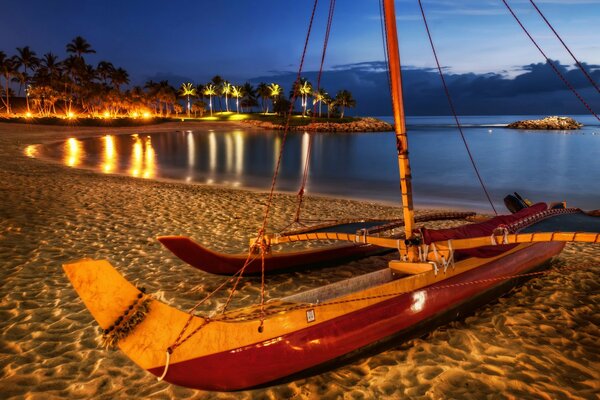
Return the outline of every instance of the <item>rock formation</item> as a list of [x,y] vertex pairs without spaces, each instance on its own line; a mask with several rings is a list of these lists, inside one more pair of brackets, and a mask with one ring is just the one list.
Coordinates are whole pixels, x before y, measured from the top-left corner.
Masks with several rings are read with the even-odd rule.
[[581,128],[584,125],[569,117],[550,116],[537,120],[527,120],[517,121],[507,125],[507,128],[516,129],[545,130],[572,130]]

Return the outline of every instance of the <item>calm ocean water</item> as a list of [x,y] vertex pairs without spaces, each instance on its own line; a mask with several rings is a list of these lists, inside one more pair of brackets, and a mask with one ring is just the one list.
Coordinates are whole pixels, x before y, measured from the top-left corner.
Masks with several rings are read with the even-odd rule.
[[[57,159],[72,167],[91,168],[103,173],[121,173],[144,178],[164,178],[209,184],[217,184],[268,190],[283,136],[281,132],[232,130],[217,131],[180,131],[156,134],[103,136],[83,139],[73,138],[66,142],[47,145],[38,150],[41,156]],[[591,116],[574,116],[585,127],[577,131],[530,131],[505,129],[505,125],[515,120],[537,118],[542,116],[461,116],[465,134],[481,175],[496,206],[501,207],[503,197],[508,193],[517,191],[534,201],[567,201],[569,205],[590,209],[600,208],[600,124]],[[394,134],[388,133],[314,134],[307,193],[398,203],[400,197]],[[491,209],[480,186],[452,117],[409,117],[407,121],[415,200],[416,206],[446,206],[487,211]],[[289,133],[286,143],[277,189],[285,191],[297,191],[306,159],[309,140],[309,133]],[[391,116],[379,118],[391,121]]]

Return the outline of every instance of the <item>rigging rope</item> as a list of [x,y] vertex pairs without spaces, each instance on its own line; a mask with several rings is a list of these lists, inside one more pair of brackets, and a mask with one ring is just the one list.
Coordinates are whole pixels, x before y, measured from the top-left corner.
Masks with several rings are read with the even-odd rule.
[[418,0],[419,5],[428,37],[436,63],[438,71],[440,75],[446,96],[454,118],[472,165],[482,188],[495,214],[498,215],[498,213],[494,206],[490,196],[484,183],[471,152],[465,137],[450,94],[437,54],[435,47],[422,4],[421,0]]
[[[174,343],[167,350],[170,354],[178,347],[194,335],[213,320],[205,317],[205,322],[184,337],[185,333],[189,327],[194,317],[192,312],[211,297],[215,293],[222,289],[227,283],[235,281],[228,298],[222,309],[221,314],[225,313],[229,305],[246,268],[253,259],[254,252],[259,248],[261,257],[261,275],[262,279],[261,296],[261,324],[259,328],[262,332],[262,321],[264,318],[264,259],[266,251],[264,237],[269,214],[273,200],[275,188],[283,154],[285,144],[289,130],[289,125],[294,103],[298,94],[293,91],[284,129],[282,141],[276,165],[273,176],[262,224],[256,239],[249,250],[248,256],[242,268],[230,278],[225,281],[190,310],[188,319],[183,327]],[[319,0],[315,0],[312,10],[309,24],[297,75],[294,87],[299,83],[312,27],[317,6]]]
[[384,57],[386,73],[386,77],[388,82],[388,87],[390,98],[391,96],[391,80],[389,68],[388,52],[387,41],[387,28],[384,22],[385,20],[385,10],[383,6],[383,0],[379,0],[380,21],[382,38],[382,42],[384,49],[383,54],[384,52]]
[[[284,229],[289,228],[292,224],[300,222],[300,215],[304,197],[305,189],[308,178],[313,142],[313,134],[309,132],[309,140],[307,150],[307,154],[305,162],[302,180],[297,196],[298,202],[293,222]],[[324,41],[320,65],[317,80],[317,86],[316,93],[319,94],[321,80],[328,42],[332,23],[336,0],[330,0],[329,10]],[[312,120],[314,121],[315,117],[315,113],[313,111]]]
[[530,0],[531,3],[536,10],[561,43],[571,56],[580,70],[586,77],[597,91],[600,93],[600,89],[593,79],[588,73],[563,40],[538,7],[533,0]]
[[506,0],[502,0],[502,1],[519,25],[530,39],[535,46],[546,60],[546,61],[551,67],[554,71],[565,84],[588,110],[590,112],[591,112],[599,122],[600,118],[592,109],[576,90],[558,69],[541,48],[522,23],[513,10],[508,4]]

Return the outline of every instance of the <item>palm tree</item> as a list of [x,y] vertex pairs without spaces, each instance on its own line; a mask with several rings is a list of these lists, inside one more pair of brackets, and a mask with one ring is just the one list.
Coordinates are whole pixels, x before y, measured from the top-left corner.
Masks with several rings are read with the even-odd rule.
[[246,82],[242,88],[243,97],[241,103],[242,108],[242,112],[244,112],[244,107],[248,107],[249,110],[258,105],[256,90],[250,82]]
[[190,96],[194,96],[194,98],[197,94],[197,93],[196,89],[193,84],[188,82],[189,83],[183,83],[180,90],[180,95],[182,96],[186,96],[187,98],[187,113],[188,117],[190,117],[191,109]]
[[345,109],[347,107],[351,108],[356,106],[356,100],[352,98],[352,93],[347,90],[341,90],[336,94],[335,101],[341,108],[341,111],[340,118],[343,118]]
[[96,70],[99,77],[103,81],[105,85],[108,85],[109,80],[114,72],[115,68],[113,64],[109,62],[105,61],[102,61],[98,63]]
[[320,118],[322,114],[321,111],[321,106],[325,99],[328,94],[322,87],[318,91],[313,93],[313,105],[317,103],[318,103],[318,108],[319,116]]
[[120,94],[120,85],[127,84],[129,84],[130,80],[129,79],[129,75],[125,69],[119,67],[113,71],[112,72],[110,76],[111,82],[113,86],[113,88],[117,90]]
[[17,72],[16,63],[15,57],[7,57],[3,51],[0,51],[0,73],[5,80],[5,86],[4,90],[5,98],[2,98],[2,101],[5,106],[7,115],[11,113],[10,106],[10,100],[11,90],[9,86],[11,79],[15,76]]
[[[216,75],[211,79],[211,83],[217,88],[217,91],[222,85],[224,81],[222,77],[218,75]],[[222,111],[222,107],[221,98],[219,94],[218,98],[219,102],[219,111]]]
[[329,119],[331,116],[331,112],[337,105],[335,99],[333,99],[330,95],[326,93],[323,98],[322,101],[327,107],[327,118]]
[[66,45],[66,49],[67,53],[75,54],[79,58],[83,58],[83,54],[97,53],[92,49],[90,44],[87,41],[87,40],[80,36],[76,36],[71,42]]
[[269,87],[266,83],[262,82],[258,84],[256,92],[261,99],[261,103],[262,109],[265,114],[268,113],[268,105],[267,100],[270,96],[271,91],[270,91]]
[[310,83],[306,80],[302,80],[299,90],[302,97],[301,102],[303,109],[303,116],[306,116],[306,112],[308,100],[308,95],[312,93],[312,87]]
[[[36,53],[31,50],[29,46],[26,46],[22,48],[17,48],[18,53],[15,57],[16,63],[16,68],[23,67],[24,70],[20,80],[19,90],[18,94],[21,95],[22,86],[24,85],[28,86],[30,79],[27,70],[30,69],[35,72],[40,63],[40,59],[36,57]],[[30,114],[29,97],[29,91],[27,91],[26,99],[27,111]]]
[[216,95],[217,93],[215,85],[208,83],[208,84],[204,86],[204,89],[203,94],[207,96],[209,96],[209,104],[210,114],[212,117],[213,113],[212,96]]
[[147,91],[147,95],[149,102],[154,110],[154,114],[158,114],[158,110],[162,106],[158,97],[159,88],[159,84],[151,80],[150,80],[145,83],[144,87]]
[[273,105],[273,109],[275,109],[275,106],[277,101],[280,97],[282,93],[283,89],[279,84],[275,83],[271,83],[268,87],[270,92],[270,96],[272,100]]
[[163,101],[165,106],[165,113],[167,117],[170,115],[172,109],[173,109],[176,102],[177,90],[170,85],[167,80],[162,80],[164,81],[159,82],[159,99]]
[[227,81],[223,81],[222,85],[221,86],[221,92],[225,97],[225,99],[226,111],[229,112],[228,101],[228,95],[231,93],[232,89],[232,85]]
[[242,87],[233,85],[232,87],[231,85],[231,92],[232,96],[236,98],[236,111],[239,115],[239,99],[243,96]]

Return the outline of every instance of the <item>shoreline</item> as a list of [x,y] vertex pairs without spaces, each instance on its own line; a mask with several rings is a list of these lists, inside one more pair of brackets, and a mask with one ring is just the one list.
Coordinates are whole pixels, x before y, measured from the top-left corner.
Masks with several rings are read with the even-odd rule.
[[[158,243],[155,236],[182,234],[219,251],[236,252],[247,248],[247,239],[255,232],[263,217],[265,193],[204,185],[155,181],[118,175],[107,175],[26,157],[23,150],[29,144],[65,139],[76,132],[82,134],[131,133],[141,128],[81,128],[30,126],[0,124],[0,279],[4,284],[0,290],[0,349],[0,390],[7,398],[40,397],[73,398],[147,398],[156,397],[191,399],[221,398],[230,394],[203,392],[158,382],[119,352],[108,352],[99,346],[97,325],[65,277],[60,264],[83,258],[108,259],[125,277],[166,303],[187,311],[225,278],[200,272],[176,259]],[[369,397],[418,395],[436,397],[452,392],[456,398],[488,397],[500,393],[518,398],[537,397],[562,397],[589,398],[600,389],[600,375],[594,367],[598,334],[597,276],[600,271],[598,246],[568,244],[553,266],[567,265],[574,270],[568,273],[553,271],[528,283],[520,289],[465,318],[393,348],[322,373],[288,383],[234,393],[241,398],[338,397],[344,394]],[[379,269],[394,257],[393,253],[320,270],[297,271],[268,277],[267,300]],[[351,216],[392,218],[401,215],[400,208],[360,201],[307,196],[303,214],[308,218],[342,218]],[[270,227],[282,227],[289,222],[296,205],[295,195],[276,193]],[[253,303],[260,295],[260,278],[244,278],[241,294],[233,299],[232,308]],[[146,131],[193,129],[188,123],[146,127]],[[226,301],[226,293],[213,298],[202,312]],[[212,126],[215,130],[231,126],[231,122]],[[457,222],[445,222],[435,226],[445,227]]]

